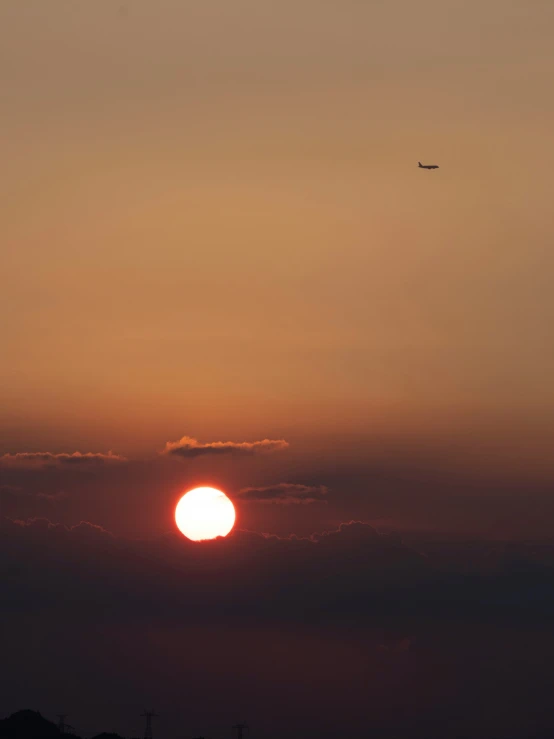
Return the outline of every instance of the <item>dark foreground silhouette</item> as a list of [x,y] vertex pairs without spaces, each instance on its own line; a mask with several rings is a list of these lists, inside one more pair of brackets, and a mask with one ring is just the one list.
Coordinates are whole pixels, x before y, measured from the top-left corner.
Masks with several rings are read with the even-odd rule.
[[[26,710],[21,710],[0,721],[0,739],[44,739],[52,737],[65,737],[71,739],[81,739],[76,734],[66,729],[62,732],[56,724],[44,718],[38,711]],[[112,733],[101,733],[92,739],[124,739],[118,735]]]
[[[0,739],[45,739],[49,738],[82,739],[72,729],[69,725],[62,723],[61,727],[55,723],[44,718],[38,711],[28,710],[21,710],[0,721]],[[550,739],[554,739],[554,727],[549,729],[510,736],[509,739]],[[90,739],[126,739],[115,733],[103,732]],[[236,739],[242,739],[244,729],[248,729],[247,724],[239,724],[232,727],[236,732]],[[395,731],[382,733],[381,739],[389,739],[400,736]],[[448,732],[448,725],[444,725],[445,737],[451,736]],[[425,739],[425,734],[417,734],[418,739]],[[373,739],[379,739],[379,734],[373,734]],[[152,736],[147,727],[146,736]],[[195,739],[204,739],[204,737],[195,737]],[[361,733],[360,737],[368,736]],[[465,739],[463,736],[457,739]]]

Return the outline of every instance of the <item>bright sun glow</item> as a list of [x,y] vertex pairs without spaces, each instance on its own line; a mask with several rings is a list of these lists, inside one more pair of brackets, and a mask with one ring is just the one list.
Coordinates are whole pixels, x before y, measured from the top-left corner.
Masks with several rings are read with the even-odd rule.
[[186,537],[194,541],[208,540],[221,536],[226,536],[232,529],[235,522],[235,509],[230,499],[222,492],[214,488],[202,487],[189,491],[180,499],[175,511],[175,519],[178,528]]

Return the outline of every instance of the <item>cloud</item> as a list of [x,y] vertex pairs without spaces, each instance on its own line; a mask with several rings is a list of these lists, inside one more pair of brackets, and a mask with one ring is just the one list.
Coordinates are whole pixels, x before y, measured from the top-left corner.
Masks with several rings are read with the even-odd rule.
[[245,501],[252,502],[281,504],[285,505],[292,504],[309,504],[321,502],[326,502],[325,497],[329,490],[324,486],[310,486],[299,484],[281,483],[276,485],[264,487],[253,487],[243,488],[239,493],[240,499]]
[[6,594],[14,608],[27,608],[36,601],[58,608],[57,601],[63,593],[64,607],[76,613],[99,613],[108,608],[117,620],[127,623],[137,619],[162,619],[162,623],[219,624],[224,613],[225,624],[284,623],[294,626],[300,615],[301,622],[336,621],[346,616],[365,622],[397,611],[389,593],[377,612],[374,603],[382,588],[383,577],[396,594],[413,591],[414,582],[426,575],[426,563],[418,553],[405,546],[355,524],[348,524],[334,533],[310,538],[280,537],[239,530],[227,537],[199,545],[173,533],[161,538],[137,541],[116,537],[89,522],[70,527],[52,523],[47,518],[32,518],[24,521],[2,520],[0,543],[0,581],[9,581],[10,592]]
[[[444,551],[428,557],[404,543],[400,537],[380,533],[364,521],[345,523],[336,529],[303,538],[266,535],[238,529],[226,538],[197,544],[173,532],[155,539],[135,541],[118,537],[87,521],[68,528],[41,517],[20,521],[0,519],[0,579],[7,589],[6,598],[14,608],[29,608],[38,602],[58,609],[61,596],[66,610],[93,615],[109,608],[114,618],[125,625],[139,618],[162,624],[260,625],[339,624],[388,630],[394,635],[380,641],[387,650],[396,653],[408,650],[419,629],[433,624],[534,622],[544,624],[554,618],[554,546],[542,554],[543,566],[530,571],[506,571],[501,560],[487,573],[478,565],[460,574],[457,567],[444,567]],[[519,562],[532,561],[535,555],[528,547],[517,554]],[[459,556],[466,557],[469,546]]]
[[73,535],[82,537],[104,537],[113,538],[113,534],[101,526],[87,521],[83,521],[69,528],[69,530]]
[[184,436],[178,442],[167,442],[162,454],[170,456],[175,456],[187,459],[191,459],[203,456],[217,456],[221,455],[244,456],[250,456],[260,454],[270,453],[287,449],[290,445],[284,440],[272,440],[268,439],[252,442],[217,442],[201,443],[193,437]]
[[14,520],[29,519],[35,516],[51,516],[54,510],[59,510],[69,500],[69,496],[65,491],[55,490],[45,492],[41,490],[37,491],[6,485],[0,487],[0,512],[5,516]]
[[51,493],[39,491],[39,492],[32,491],[19,486],[9,485],[0,485],[0,494],[7,497],[20,498],[30,498],[40,500],[44,500],[52,502],[62,501],[68,498],[68,494],[64,491],[56,491]]
[[39,500],[43,500],[51,503],[55,503],[63,501],[68,499],[68,494],[64,491],[59,491],[52,493],[45,493],[41,492],[36,494],[36,498]]
[[46,501],[50,503],[56,503],[68,499],[68,494],[64,491],[55,491],[51,493],[47,492],[28,490],[17,486],[7,485],[2,485],[0,488],[0,494],[4,500],[31,500]]
[[5,454],[0,457],[0,466],[8,468],[19,468],[24,467],[28,468],[45,467],[71,467],[96,466],[126,462],[127,459],[110,451],[106,454],[102,453],[82,453],[77,451],[71,454],[67,453],[62,453],[56,454],[48,452],[26,452],[11,454]]
[[[292,676],[291,694],[303,685],[298,701],[298,716],[305,715],[307,695],[317,716],[323,702],[343,701],[337,721],[359,706],[363,730],[367,729],[367,694],[378,692],[371,720],[382,703],[383,727],[390,726],[390,716],[407,703],[415,707],[418,726],[422,715],[418,695],[430,696],[425,727],[433,725],[446,695],[463,692],[459,711],[477,695],[472,687],[477,679],[489,702],[492,684],[503,690],[502,674],[513,674],[514,657],[522,675],[519,689],[529,711],[551,682],[554,641],[550,636],[554,609],[554,546],[523,545],[507,550],[504,542],[489,542],[477,558],[473,542],[428,542],[426,558],[398,537],[380,533],[364,521],[350,522],[307,538],[269,536],[239,529],[226,538],[197,544],[175,533],[139,541],[112,536],[89,521],[69,528],[40,518],[17,523],[0,519],[0,580],[2,584],[4,630],[10,635],[3,653],[3,670],[28,690],[29,676],[38,673],[36,690],[44,690],[44,674],[50,675],[55,688],[67,675],[67,664],[83,665],[82,673],[72,672],[81,687],[90,676],[92,696],[100,702],[97,685],[129,689],[129,705],[143,688],[136,675],[155,675],[158,695],[171,695],[176,682],[213,701],[213,676],[225,668],[224,683],[232,692],[229,713],[248,691],[258,699],[273,691],[264,710],[270,716],[276,693],[282,706]],[[502,563],[535,561],[539,557],[542,568],[507,570]],[[452,704],[446,704],[439,726],[447,725]],[[489,552],[494,554],[495,567],[483,569],[480,560],[490,561]],[[543,715],[549,718],[546,697]]]
[[[183,689],[194,696],[194,703],[205,700],[195,724],[213,709],[214,674],[225,687],[227,714],[247,695],[253,695],[259,714],[271,716],[276,694],[288,711],[306,716],[306,701],[317,718],[323,704],[338,705],[336,720],[342,722],[354,709],[361,722],[354,733],[367,733],[367,691],[374,695],[370,727],[390,727],[390,717],[407,707],[400,735],[421,736],[420,726],[444,726],[482,694],[488,707],[496,685],[502,699],[506,683],[501,676],[521,675],[510,704],[524,701],[525,715],[537,706],[535,695],[540,696],[542,714],[549,720],[546,686],[551,685],[554,642],[550,635],[554,608],[554,546],[546,546],[540,555],[545,567],[532,573],[505,572],[499,563],[490,574],[471,564],[473,543],[444,542],[434,555],[424,558],[396,536],[382,535],[365,522],[351,522],[308,538],[270,536],[239,530],[224,539],[195,544],[174,533],[141,541],[112,536],[89,522],[69,528],[35,518],[24,522],[0,521],[0,578],[3,600],[3,626],[8,638],[2,655],[4,672],[30,693],[44,691],[44,674],[49,676],[55,692],[73,664],[72,679],[101,706],[105,689],[126,690],[125,704],[135,705],[137,693],[169,696],[164,715],[180,704]],[[524,546],[505,554],[523,561],[537,556],[536,547]],[[471,565],[460,574],[458,566],[444,565],[455,557]],[[492,543],[486,547],[501,555],[505,544]],[[154,676],[154,682],[143,683],[143,675]],[[505,700],[498,700],[499,712],[505,710]],[[452,714],[451,693],[458,702]]]
[[360,521],[353,521],[341,523],[337,529],[313,534],[311,538],[313,541],[331,544],[337,541],[341,542],[345,540],[358,541],[376,540],[383,541],[397,541],[401,544],[401,539],[389,534],[381,534],[370,524]]
[[40,532],[53,532],[72,535],[89,537],[92,536],[113,537],[113,534],[99,525],[86,521],[82,521],[78,524],[69,527],[62,524],[54,523],[48,519],[39,517],[34,517],[24,520],[17,520],[3,519],[3,524],[16,529]]

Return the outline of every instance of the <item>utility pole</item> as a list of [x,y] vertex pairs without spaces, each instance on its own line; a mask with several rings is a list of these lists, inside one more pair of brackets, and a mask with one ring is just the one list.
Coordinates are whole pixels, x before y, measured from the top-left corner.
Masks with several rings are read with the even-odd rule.
[[146,721],[144,739],[152,739],[152,718],[160,716],[154,710],[148,711],[145,709],[144,713],[140,716],[145,717]]
[[237,733],[237,739],[243,739],[243,734],[244,730],[248,730],[249,729],[248,725],[244,722],[243,723],[239,723],[232,727]]
[[57,716],[59,720],[58,723],[58,729],[62,734],[67,732],[65,731],[67,730],[74,730],[74,727],[71,726],[65,722],[66,717],[67,719],[67,714],[58,714]]

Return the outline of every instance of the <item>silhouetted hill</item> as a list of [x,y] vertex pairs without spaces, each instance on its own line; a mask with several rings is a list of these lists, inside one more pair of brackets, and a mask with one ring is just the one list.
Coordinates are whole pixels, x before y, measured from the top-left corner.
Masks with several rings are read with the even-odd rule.
[[79,739],[74,735],[63,735],[54,723],[44,718],[38,711],[26,710],[21,710],[0,721],[0,739],[44,739],[52,737],[70,736]]

